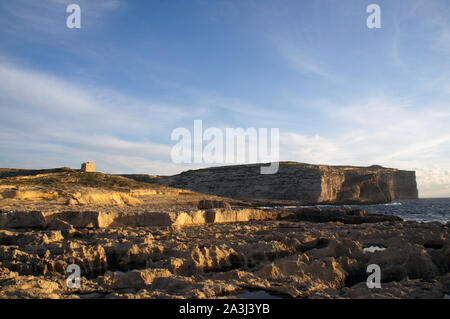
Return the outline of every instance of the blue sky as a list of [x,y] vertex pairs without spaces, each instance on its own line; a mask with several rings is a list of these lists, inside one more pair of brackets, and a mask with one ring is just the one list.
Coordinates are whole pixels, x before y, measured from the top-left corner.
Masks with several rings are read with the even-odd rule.
[[[171,132],[177,127],[192,128],[194,119],[202,119],[204,127],[280,128],[280,159],[320,164],[379,165],[417,171],[420,196],[450,196],[450,3],[446,0],[339,0],[270,1],[266,0],[210,1],[40,0],[17,0],[0,2],[0,167],[42,168],[64,166],[77,167],[85,160],[94,161],[100,171],[158,174],[174,174],[190,167],[172,164],[170,151],[175,142],[170,140]],[[81,29],[66,28],[66,6],[76,2],[81,8]],[[382,29],[368,29],[366,8],[371,2],[381,6]]]

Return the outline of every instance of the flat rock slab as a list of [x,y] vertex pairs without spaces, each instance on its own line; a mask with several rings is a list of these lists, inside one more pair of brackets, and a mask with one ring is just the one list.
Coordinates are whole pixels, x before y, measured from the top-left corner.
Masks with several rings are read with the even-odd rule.
[[111,214],[102,212],[92,211],[85,211],[81,212],[77,211],[66,211],[61,213],[60,213],[49,216],[48,219],[51,221],[55,219],[58,219],[71,225],[76,228],[105,228],[109,226],[113,223],[116,214]]
[[0,228],[4,229],[7,228],[39,228],[41,229],[46,228],[47,224],[46,219],[44,215],[41,211],[18,211],[8,212],[0,211]]
[[147,212],[125,213],[111,213],[95,211],[66,211],[45,216],[42,212],[38,211],[22,212],[18,211],[14,212],[4,212],[0,213],[0,228],[4,229],[13,228],[38,228],[42,229],[46,228],[53,229],[88,228],[93,229],[113,227],[121,227],[125,226],[132,227],[163,226],[183,226],[222,223],[245,222],[253,221],[276,220],[280,215],[279,211],[252,209],[253,208],[233,209],[214,208],[212,209],[175,212]]
[[356,209],[338,209],[322,210],[319,208],[302,208],[291,212],[285,213],[280,216],[284,219],[289,220],[306,221],[319,223],[326,222],[340,222],[346,224],[376,223],[389,221],[390,222],[398,222],[402,221],[401,217],[381,214],[369,214],[366,210]]
[[130,226],[134,227],[157,226],[183,226],[207,224],[220,223],[245,222],[251,221],[276,220],[279,216],[279,212],[275,211],[268,211],[256,209],[228,209],[214,208],[214,209],[190,211],[188,212],[165,212],[161,213],[157,212],[150,213],[126,214],[119,216],[115,219],[111,226]]
[[125,227],[172,226],[178,227],[183,226],[210,224],[276,220],[321,222],[341,222],[345,224],[355,224],[385,222],[399,222],[401,218],[393,216],[370,214],[363,210],[322,210],[314,208],[308,209],[301,209],[290,212],[272,209],[239,208],[230,209],[226,208],[211,208],[186,211],[162,212],[121,212],[83,211],[65,211],[45,216],[41,211],[28,211],[0,212],[0,227],[4,229],[13,228],[68,229],[72,227],[93,229],[113,227]]

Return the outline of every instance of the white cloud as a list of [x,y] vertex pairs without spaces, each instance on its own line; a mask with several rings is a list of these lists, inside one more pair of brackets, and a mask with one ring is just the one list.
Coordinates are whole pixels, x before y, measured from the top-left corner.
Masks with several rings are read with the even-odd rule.
[[[450,164],[447,159],[450,148],[450,127],[448,123],[450,116],[448,109],[441,105],[430,105],[426,108],[418,108],[408,99],[397,99],[384,96],[361,98],[358,103],[352,102],[335,105],[322,100],[315,105],[320,105],[324,123],[332,123],[336,129],[336,133],[325,133],[321,136],[315,135],[305,135],[294,132],[282,134],[280,148],[283,159],[324,164],[330,164],[366,166],[375,164],[409,170],[417,170],[419,191],[421,196],[450,196],[450,182],[449,178]],[[429,169],[438,165],[439,169]]]
[[[154,164],[155,158],[160,160],[159,168],[165,166],[173,171],[172,165],[167,161],[170,157],[170,146],[152,142],[153,138],[168,139],[171,130],[177,126],[177,122],[192,115],[178,106],[162,105],[149,101],[135,99],[99,88],[85,88],[80,85],[73,84],[52,76],[6,64],[0,64],[0,145],[1,153],[0,166],[19,166],[29,163],[32,156],[35,164],[43,162],[42,158],[49,159],[48,165],[52,166],[65,160],[68,165],[76,166],[87,158],[100,161],[105,158],[122,157],[129,157],[140,163]],[[141,166],[134,166],[134,171],[141,171],[147,164]]]
[[[125,132],[131,130],[156,131],[159,127],[173,123],[191,114],[177,106],[159,104],[152,101],[139,100],[97,87],[87,87],[63,81],[59,78],[33,71],[23,69],[10,65],[0,64],[0,90],[1,94],[0,99],[4,123],[17,120],[24,121],[30,114],[34,117],[29,121],[44,120],[49,116],[64,121],[62,126],[59,126],[57,121],[51,123],[50,127],[59,127],[66,130],[67,126],[79,128],[79,124],[84,125],[83,131],[92,129],[96,131],[113,128],[118,132]],[[19,113],[26,118],[11,117]],[[40,131],[46,128],[41,126]]]
[[421,197],[448,197],[450,193],[450,170],[445,170],[439,167],[435,166],[431,168],[420,168],[416,169],[416,175]]
[[337,159],[335,154],[339,154],[339,146],[333,141],[317,135],[313,136],[308,136],[295,133],[285,133],[280,136],[280,151],[282,160],[297,160],[302,162],[320,164],[333,164]]
[[302,49],[289,45],[285,46],[280,46],[279,48],[281,53],[290,63],[293,68],[298,71],[302,73],[309,73],[316,74],[321,76],[325,74],[322,66],[313,58],[309,55],[304,53]]
[[312,74],[327,78],[331,77],[323,63],[315,58],[313,52],[305,45],[303,45],[289,40],[285,37],[278,34],[270,37],[270,40],[278,51],[279,53],[286,61],[291,68],[296,71],[305,74]]
[[[77,167],[81,161],[94,160],[100,170],[118,173],[174,174],[186,169],[209,166],[203,165],[186,167],[175,165],[170,161],[170,146],[165,142],[153,142],[157,137],[167,141],[171,131],[183,120],[191,121],[195,114],[194,110],[132,98],[97,87],[85,87],[42,73],[21,68],[11,64],[0,63],[0,166],[19,167],[41,167],[68,166]],[[444,104],[430,104],[427,108],[417,107],[412,99],[406,98],[399,99],[386,96],[365,97],[346,103],[334,104],[324,99],[312,104],[321,110],[323,121],[337,127],[336,132],[329,130],[320,134],[301,133],[301,126],[294,132],[280,131],[280,159],[334,165],[366,165],[378,164],[389,167],[417,170],[420,196],[450,196],[449,165],[445,153],[449,154],[450,130],[448,123],[450,113]],[[206,105],[221,106],[238,115],[256,113],[260,118],[277,116],[244,103],[241,111],[239,101],[227,105],[229,101],[200,94],[193,99],[199,101],[202,109]]]

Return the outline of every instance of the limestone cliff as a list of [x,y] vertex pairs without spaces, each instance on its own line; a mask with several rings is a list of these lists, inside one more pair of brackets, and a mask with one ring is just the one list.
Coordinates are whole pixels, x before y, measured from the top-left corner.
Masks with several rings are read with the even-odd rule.
[[353,167],[314,165],[292,162],[280,162],[278,173],[271,175],[261,175],[260,170],[261,164],[226,166],[187,171],[177,175],[153,178],[155,182],[162,184],[192,190],[203,193],[242,199],[296,200],[306,203],[383,203],[396,199],[418,199],[418,193],[414,171],[405,171],[377,166],[363,167]]

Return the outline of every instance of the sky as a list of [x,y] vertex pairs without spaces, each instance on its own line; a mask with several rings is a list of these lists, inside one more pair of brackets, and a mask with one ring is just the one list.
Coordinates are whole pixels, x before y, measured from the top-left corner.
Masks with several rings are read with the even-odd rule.
[[[199,164],[176,164],[171,159],[171,150],[176,141],[171,140],[171,134],[176,127],[193,128],[194,120],[202,120],[204,128],[280,128],[280,159],[318,164],[370,166],[374,164],[408,170],[416,170],[420,197],[450,197],[450,3],[446,0],[281,0],[191,1],[133,0],[16,0],[0,2],[0,167],[30,168],[79,167],[82,162],[93,161],[99,171],[114,173],[175,174],[187,169],[210,166]],[[381,29],[368,29],[366,7],[375,2],[381,9]],[[81,7],[81,28],[68,29],[66,7],[73,2]]]

